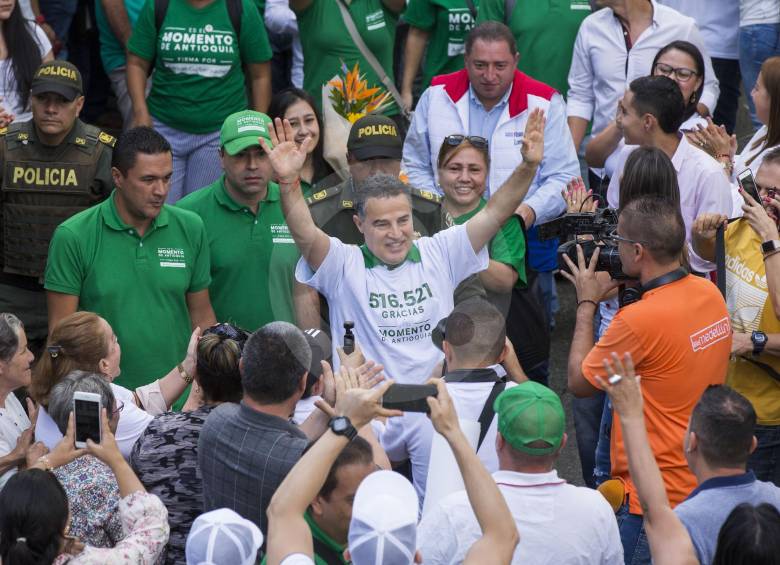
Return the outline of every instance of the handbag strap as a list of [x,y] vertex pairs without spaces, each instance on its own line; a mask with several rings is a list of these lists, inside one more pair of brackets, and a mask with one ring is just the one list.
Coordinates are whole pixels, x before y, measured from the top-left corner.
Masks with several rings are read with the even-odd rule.
[[369,49],[358,31],[349,11],[343,0],[335,0],[339,8],[345,25],[353,41],[358,48],[365,59],[380,79],[382,83],[390,93],[399,109],[407,119],[411,116],[403,104],[401,94],[380,63]]
[[493,406],[497,397],[506,388],[506,382],[502,379],[497,382],[493,386],[480,415],[478,421],[480,425],[480,433],[476,449],[478,451],[480,448],[491,424],[495,414]]
[[477,14],[477,9],[475,5],[473,0],[465,0],[466,4],[473,19],[476,21],[478,13]]
[[745,356],[741,356],[741,358],[751,363],[761,369],[765,372],[772,378],[780,383],[780,374],[773,367],[768,364],[749,358]]

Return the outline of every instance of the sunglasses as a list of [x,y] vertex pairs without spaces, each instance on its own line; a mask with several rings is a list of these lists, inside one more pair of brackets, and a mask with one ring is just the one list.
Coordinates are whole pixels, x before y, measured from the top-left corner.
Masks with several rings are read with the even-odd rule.
[[663,63],[657,63],[654,68],[658,74],[671,78],[673,76],[679,81],[684,83],[688,81],[693,77],[699,74],[694,70],[682,67],[680,68],[675,68]]
[[459,134],[454,134],[446,137],[444,141],[448,146],[457,146],[466,141],[476,148],[482,150],[487,150],[488,146],[488,140],[480,136],[467,136]]
[[207,329],[203,332],[203,336],[213,334],[223,338],[231,339],[236,341],[243,345],[243,343],[249,337],[247,332],[228,323],[219,323]]

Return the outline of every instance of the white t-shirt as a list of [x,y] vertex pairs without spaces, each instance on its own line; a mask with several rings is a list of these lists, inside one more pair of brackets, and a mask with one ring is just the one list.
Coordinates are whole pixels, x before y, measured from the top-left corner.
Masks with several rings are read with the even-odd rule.
[[[5,401],[5,406],[0,408],[0,456],[8,455],[16,446],[18,439],[25,430],[30,427],[31,423],[22,405],[18,399],[13,393],[9,393]],[[17,472],[17,468],[13,468],[0,475],[0,491],[4,487],[6,482]]]
[[[32,114],[29,108],[29,101],[26,109],[21,107],[21,101],[15,80],[8,78],[13,76],[13,68],[11,59],[8,58],[0,60],[0,95],[2,98],[0,105],[8,112],[14,114],[16,122],[28,121],[32,118]],[[40,26],[32,22],[28,22],[28,28],[39,47],[41,58],[51,51],[51,44]]]
[[292,554],[284,558],[280,563],[280,565],[314,565],[314,562],[311,557],[302,553],[295,553],[297,554]]
[[713,58],[738,59],[739,55],[738,44],[738,27],[733,24],[739,17],[739,4],[734,0],[658,0],[659,3],[666,5],[695,20],[700,31],[709,55]]
[[740,0],[739,4],[740,14],[739,23],[740,27],[758,24],[767,24],[780,23],[780,3],[776,0]]
[[[124,404],[119,419],[115,436],[119,449],[125,459],[129,459],[133,447],[136,441],[144,431],[153,417],[135,404],[132,391],[111,382],[111,388],[118,406],[120,402]],[[42,405],[39,409],[35,433],[37,441],[41,441],[52,451],[63,436],[55,422],[48,414]]]
[[[435,431],[431,422],[427,415],[419,413],[407,413],[402,418],[388,418],[386,428],[380,439],[383,448],[391,461],[397,462],[409,459],[412,467],[413,482],[421,503],[424,499],[427,482],[431,447]],[[447,382],[447,389],[453,401],[459,419],[478,422],[486,401],[494,385],[494,382]],[[495,441],[497,433],[497,420],[495,414],[484,439],[477,452],[478,456],[489,472],[498,471],[498,460],[495,448]],[[507,374],[499,364],[491,367],[499,377]],[[507,382],[505,390],[517,385],[513,382]]]
[[[515,520],[521,540],[514,552],[512,563],[518,565],[592,565],[623,565],[623,551],[617,524],[613,510],[600,493],[588,488],[569,485],[554,470],[547,473],[532,474],[498,470],[493,476]],[[425,565],[445,565],[462,562],[469,548],[481,537],[482,532],[464,490],[447,496],[425,516],[418,527],[418,546]]]
[[[416,240],[410,256],[417,255],[416,259],[408,259],[399,266],[389,269],[366,251],[366,256],[359,246],[345,244],[336,238],[330,238],[330,248],[327,256],[317,272],[313,272],[302,257],[295,270],[297,280],[314,288],[327,298],[330,308],[331,328],[342,328],[345,320],[354,321],[354,333],[366,358],[384,366],[384,374],[400,383],[419,384],[427,381],[436,365],[444,356],[431,342],[431,333],[437,323],[453,310],[453,290],[465,278],[488,267],[488,252],[486,248],[475,254],[464,224]],[[334,368],[338,367],[337,347],[343,345],[333,338],[333,356]]]

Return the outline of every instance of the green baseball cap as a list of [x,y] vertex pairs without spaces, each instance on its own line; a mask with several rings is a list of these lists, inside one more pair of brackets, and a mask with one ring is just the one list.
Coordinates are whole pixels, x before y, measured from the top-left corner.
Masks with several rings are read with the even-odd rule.
[[[544,455],[552,453],[560,448],[565,428],[565,414],[559,396],[549,388],[532,381],[526,381],[502,392],[494,401],[494,409],[498,416],[498,429],[502,436],[513,448],[531,455]],[[529,447],[528,444],[541,440],[547,442],[550,447]]]
[[260,145],[257,138],[262,137],[272,146],[269,130],[269,125],[272,121],[266,114],[249,110],[232,113],[224,120],[220,133],[220,145],[229,155],[233,156],[249,147]]
[[69,101],[72,101],[83,94],[82,81],[81,74],[75,65],[66,61],[56,60],[41,64],[34,74],[31,86],[31,94],[36,95],[51,92],[59,94]]

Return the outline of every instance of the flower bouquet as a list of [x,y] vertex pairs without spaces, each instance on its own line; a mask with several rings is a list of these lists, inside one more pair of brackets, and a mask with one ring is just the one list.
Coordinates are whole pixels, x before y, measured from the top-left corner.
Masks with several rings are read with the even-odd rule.
[[342,60],[341,71],[322,87],[322,102],[324,126],[324,156],[341,178],[346,179],[349,175],[346,160],[346,146],[349,132],[353,123],[369,113],[380,113],[392,104],[392,95],[379,86],[369,88],[365,74],[361,74],[357,61],[351,71]]

